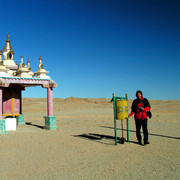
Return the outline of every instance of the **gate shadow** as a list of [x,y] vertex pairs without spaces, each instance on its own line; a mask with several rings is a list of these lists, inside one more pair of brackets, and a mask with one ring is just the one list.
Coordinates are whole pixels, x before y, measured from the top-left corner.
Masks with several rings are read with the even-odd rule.
[[34,126],[38,128],[44,129],[44,126],[36,125],[37,124],[32,124],[32,122],[26,122],[25,124],[29,126]]

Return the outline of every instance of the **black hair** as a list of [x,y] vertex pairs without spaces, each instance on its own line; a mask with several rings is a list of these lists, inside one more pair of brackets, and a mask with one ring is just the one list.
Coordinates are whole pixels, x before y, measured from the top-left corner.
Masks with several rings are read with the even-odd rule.
[[138,90],[136,93],[136,98],[138,95],[139,92],[143,97],[143,95],[142,91]]

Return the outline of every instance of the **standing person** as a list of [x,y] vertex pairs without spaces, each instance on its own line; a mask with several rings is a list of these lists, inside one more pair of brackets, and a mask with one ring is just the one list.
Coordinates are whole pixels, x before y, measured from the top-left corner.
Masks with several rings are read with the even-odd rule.
[[145,98],[144,98],[142,93],[139,89],[136,93],[136,98],[133,102],[131,108],[131,113],[129,114],[129,118],[130,117],[134,114],[136,129],[136,135],[138,142],[138,144],[142,145],[142,138],[140,133],[141,125],[143,129],[144,139],[144,145],[149,144],[148,137],[147,118],[147,110],[148,112],[151,108],[151,107],[148,100]]

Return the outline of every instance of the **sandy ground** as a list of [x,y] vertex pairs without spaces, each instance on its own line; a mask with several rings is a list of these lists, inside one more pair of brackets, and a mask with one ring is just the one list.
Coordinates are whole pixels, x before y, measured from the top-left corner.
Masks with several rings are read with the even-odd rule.
[[[180,101],[150,101],[152,108],[153,117],[148,121],[150,145],[145,146],[141,146],[136,143],[135,127],[133,118],[130,119],[130,143],[114,145],[114,134],[113,109],[109,99],[79,99],[75,98],[61,99],[54,99],[54,113],[57,118],[57,130],[50,131],[43,129],[44,123],[43,115],[46,116],[46,99],[25,99],[23,101],[23,112],[25,116],[26,125],[17,127],[17,131],[12,131],[5,135],[0,135],[0,179],[61,179],[84,179],[153,179],[180,179]],[[121,137],[120,121],[118,121],[118,136]],[[126,122],[124,119],[124,129],[126,129]],[[129,101],[129,108],[131,103],[133,101]],[[126,137],[126,130],[124,134]]]

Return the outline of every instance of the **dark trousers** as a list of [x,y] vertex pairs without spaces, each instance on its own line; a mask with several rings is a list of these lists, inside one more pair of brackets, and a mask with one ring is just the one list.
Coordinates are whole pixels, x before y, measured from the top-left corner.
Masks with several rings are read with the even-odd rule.
[[140,135],[141,125],[143,129],[144,138],[144,141],[147,141],[148,139],[148,134],[147,123],[147,119],[141,120],[139,120],[135,119],[136,128],[136,132],[137,140],[140,141],[142,140],[141,133]]

